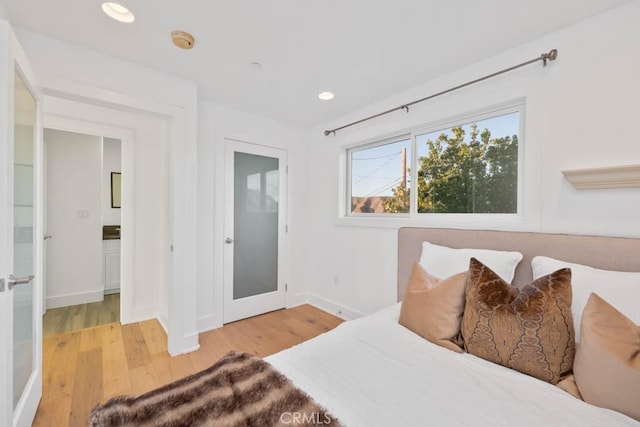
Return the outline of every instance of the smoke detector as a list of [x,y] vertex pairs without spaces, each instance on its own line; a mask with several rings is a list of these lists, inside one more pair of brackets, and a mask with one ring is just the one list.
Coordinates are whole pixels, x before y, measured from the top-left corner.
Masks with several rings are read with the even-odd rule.
[[172,42],[179,48],[184,49],[190,49],[194,46],[195,41],[194,37],[189,33],[184,31],[171,31]]

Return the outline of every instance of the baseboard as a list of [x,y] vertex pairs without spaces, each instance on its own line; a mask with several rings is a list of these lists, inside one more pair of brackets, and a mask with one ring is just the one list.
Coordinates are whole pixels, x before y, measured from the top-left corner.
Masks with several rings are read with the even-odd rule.
[[198,340],[198,332],[191,334],[187,334],[179,338],[179,340],[171,340],[169,337],[168,344],[168,353],[172,356],[176,356],[192,352],[197,351],[200,347]]
[[[304,293],[300,293],[294,295],[288,299],[286,308],[291,308],[305,304],[310,304],[322,310],[344,319],[349,320],[364,316],[366,314],[339,304],[327,299],[313,294]],[[205,332],[222,327],[224,325],[219,323],[216,315],[206,315],[197,319],[197,328],[199,333]],[[159,320],[162,325],[162,320]],[[166,332],[166,327],[164,326]]]
[[[305,304],[309,304],[324,311],[346,320],[350,320],[365,316],[366,314],[322,297],[308,293],[301,293],[293,296],[287,302],[287,308],[290,308]],[[201,333],[222,327],[224,325],[217,323],[217,316],[213,315],[207,315],[197,319],[197,325],[198,333]],[[166,324],[163,324],[163,320],[158,317],[159,322],[167,332]],[[184,352],[192,351],[191,349]]]
[[[213,315],[207,315],[201,317],[197,319],[197,328],[199,333],[205,332],[222,327],[224,325],[219,320],[219,316]],[[306,293],[301,293],[290,296],[287,296],[287,303],[286,308],[290,308],[305,304],[308,302]]]
[[99,289],[94,291],[54,296],[48,296],[46,299],[46,305],[47,309],[50,309],[64,307],[82,304],[103,301],[104,297],[103,289]]
[[223,325],[217,321],[217,316],[213,315],[207,315],[197,319],[197,328],[199,333],[208,331],[222,327]]
[[168,336],[168,330],[167,323],[168,323],[167,319],[163,316],[160,315],[156,318],[163,329],[166,335]]
[[367,315],[359,311],[337,303],[328,299],[307,292],[306,297],[307,303],[308,303],[322,310],[341,318],[345,320],[352,320]]
[[199,333],[195,332],[197,333],[191,334],[189,334],[185,335],[185,343],[189,343],[193,344],[190,346],[186,346],[186,348],[183,352],[183,354],[189,353],[195,351],[196,351],[200,348],[199,339]]
[[153,306],[149,307],[138,307],[134,309],[133,318],[133,322],[139,322],[152,319],[159,319],[160,315],[158,307]]
[[287,308],[290,308],[305,304],[307,303],[307,294],[305,293],[299,293],[287,298]]
[[[173,340],[169,339],[168,345],[169,347],[168,351],[171,356],[175,356],[195,351],[199,349],[198,336],[198,332],[185,335],[176,342]],[[168,319],[162,315],[158,307],[143,307],[134,309],[134,318],[133,322],[140,322],[145,320],[156,319],[159,323],[169,338],[168,323]]]

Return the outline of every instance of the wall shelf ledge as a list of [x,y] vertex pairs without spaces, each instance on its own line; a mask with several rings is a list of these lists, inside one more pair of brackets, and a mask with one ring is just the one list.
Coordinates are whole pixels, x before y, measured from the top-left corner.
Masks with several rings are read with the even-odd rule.
[[587,189],[604,189],[627,188],[640,188],[640,163],[634,165],[630,165],[583,169],[563,170],[562,172],[565,177],[575,188],[580,190]]

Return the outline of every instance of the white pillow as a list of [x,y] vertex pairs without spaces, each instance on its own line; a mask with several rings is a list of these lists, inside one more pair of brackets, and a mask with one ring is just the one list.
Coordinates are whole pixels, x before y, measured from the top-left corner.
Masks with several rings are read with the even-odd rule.
[[636,324],[640,324],[640,273],[601,270],[588,266],[566,262],[543,256],[536,256],[532,260],[533,279],[538,278],[562,268],[570,268],[572,272],[572,302],[571,309],[575,331],[576,342],[580,342],[580,327],[582,314],[591,293],[595,292]]
[[474,257],[487,266],[508,283],[512,282],[515,272],[516,267],[523,257],[521,253],[517,252],[501,251],[482,249],[455,249],[444,246],[440,246],[426,241],[423,244],[421,257],[419,263],[424,269],[437,278],[446,278],[469,269],[470,258]]

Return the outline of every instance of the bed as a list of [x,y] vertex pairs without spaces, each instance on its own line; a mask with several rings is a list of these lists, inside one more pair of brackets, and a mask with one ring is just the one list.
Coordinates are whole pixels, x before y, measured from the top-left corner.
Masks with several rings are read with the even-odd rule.
[[[529,426],[640,426],[639,422],[618,412],[593,406],[577,399],[556,386],[466,353],[457,353],[433,344],[398,324],[400,302],[374,314],[342,324],[331,332],[266,358],[268,362],[348,426],[412,426],[416,425]],[[423,240],[455,248],[468,247],[520,251],[524,256],[515,273],[514,285],[529,283],[532,277],[531,262],[532,256],[543,255],[608,270],[640,272],[640,239],[633,239],[553,234],[425,228],[400,228],[398,236],[398,301],[401,301],[413,262],[419,259]]]
[[[329,332],[262,360],[249,353],[231,352],[205,370],[142,395],[117,397],[95,407],[90,417],[90,426],[197,425],[236,426],[255,425],[336,425],[335,418],[345,426],[419,426],[423,425],[488,426],[640,426],[640,353],[640,239],[511,232],[424,228],[401,228],[398,235],[398,302],[369,316],[347,322]],[[579,391],[587,402],[600,403],[597,407],[571,395]],[[429,328],[448,335],[429,336]],[[421,329],[406,321],[418,319]],[[444,277],[433,286],[428,282]]]

